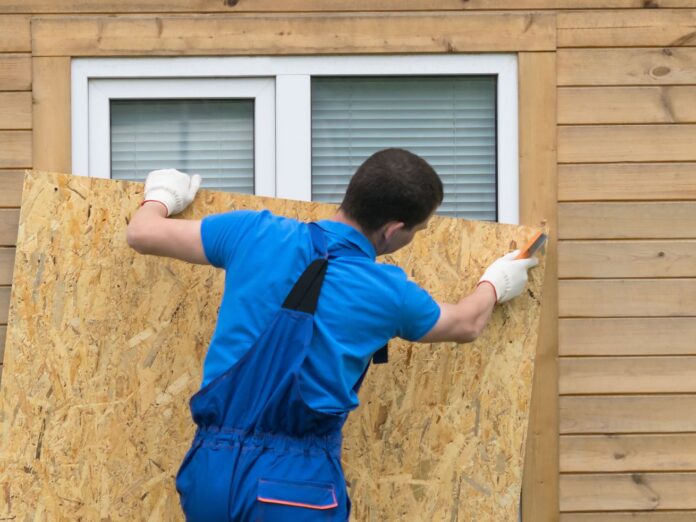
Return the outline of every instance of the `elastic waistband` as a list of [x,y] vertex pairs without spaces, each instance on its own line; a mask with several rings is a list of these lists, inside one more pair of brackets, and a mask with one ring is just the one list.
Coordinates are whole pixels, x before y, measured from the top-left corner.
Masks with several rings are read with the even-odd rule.
[[326,435],[319,435],[309,434],[301,436],[253,431],[235,428],[221,427],[208,427],[204,428],[198,427],[194,440],[201,440],[201,446],[218,448],[243,446],[247,447],[264,448],[282,452],[327,452],[340,457],[342,436],[340,431]]

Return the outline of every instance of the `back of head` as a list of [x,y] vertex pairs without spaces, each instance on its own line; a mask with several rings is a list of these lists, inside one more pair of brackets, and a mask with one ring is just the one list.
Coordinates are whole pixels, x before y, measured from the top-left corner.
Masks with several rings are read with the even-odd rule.
[[343,212],[358,223],[363,230],[368,233],[375,231],[387,222],[394,221],[403,222],[408,229],[425,221],[443,201],[443,187],[440,178],[431,166],[422,158],[406,150],[393,148],[377,151],[361,165],[351,179],[341,206]]

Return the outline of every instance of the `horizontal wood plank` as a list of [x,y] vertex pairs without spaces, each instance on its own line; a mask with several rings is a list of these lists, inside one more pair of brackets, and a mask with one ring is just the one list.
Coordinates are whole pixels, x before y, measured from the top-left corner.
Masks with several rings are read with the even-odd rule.
[[670,511],[666,512],[644,511],[641,512],[635,511],[629,512],[598,512],[576,513],[560,513],[560,522],[692,522],[696,521],[696,511]]
[[31,92],[0,92],[0,130],[9,129],[31,129],[32,125],[32,97]]
[[693,317],[679,318],[680,317],[654,318],[639,317],[641,318],[602,318],[580,319],[560,319],[559,324],[559,356],[661,355],[696,355],[696,321]]
[[560,511],[638,510],[696,509],[696,495],[692,495],[696,488],[696,473],[636,473],[604,475],[597,474],[579,475],[560,475]]
[[0,286],[0,324],[7,324],[10,300],[11,290],[11,286]]
[[0,285],[10,285],[12,282],[12,276],[14,267],[15,255],[15,248],[4,247],[0,247]]
[[623,85],[696,84],[696,48],[691,47],[685,48],[671,47],[667,48],[587,49],[562,49],[558,51],[558,86]]
[[0,131],[0,168],[27,168],[32,166],[32,135],[31,131],[21,131]]
[[32,21],[33,56],[187,55],[260,55],[375,53],[447,53],[485,51],[555,50],[555,19],[553,15],[536,13],[494,13],[388,14],[377,13],[356,15],[332,14],[267,16],[245,15],[147,16],[133,17],[37,17]]
[[558,89],[558,124],[611,124],[634,123],[696,123],[696,86],[651,86],[649,87],[566,87]]
[[696,277],[696,240],[682,240],[664,241],[658,240],[630,241],[561,241],[558,246],[559,278],[587,278]]
[[677,357],[670,356],[666,357],[599,357],[561,358],[559,362],[559,394],[610,394],[633,393],[696,393],[696,357],[692,356]]
[[562,13],[558,14],[558,47],[605,47],[660,46],[668,47],[677,46],[696,46],[696,40],[696,11],[659,9],[646,9],[627,11],[593,11]]
[[[30,19],[28,16],[14,15],[0,15],[0,52],[31,52],[30,33]],[[0,12],[4,12],[1,7]]]
[[16,245],[20,211],[17,209],[0,209],[0,246],[12,246]]
[[27,91],[31,90],[31,56],[28,54],[0,54],[0,90],[7,91]]
[[4,355],[6,339],[6,334],[7,326],[5,325],[0,325],[0,374],[2,370],[2,363],[4,360]]
[[560,165],[558,170],[559,182],[558,193],[559,201],[620,200],[696,199],[696,163],[666,163],[630,164],[621,163],[617,164],[570,164]]
[[583,436],[567,435],[560,438],[560,472],[620,472],[643,471],[696,471],[696,434],[663,434],[647,435],[599,435]]
[[559,238],[564,239],[633,239],[692,238],[696,236],[696,202],[646,202],[586,203],[559,203]]
[[23,186],[23,182],[24,170],[0,170],[0,207],[19,207],[21,202],[21,197]]
[[670,317],[696,316],[696,279],[606,279],[602,280],[559,280],[559,317]]
[[696,124],[686,124],[672,125],[664,124],[659,125],[563,126],[558,127],[558,162],[565,163],[639,162],[682,161],[696,161]]
[[560,396],[560,434],[567,434],[669,433],[696,431],[696,395],[647,395],[643,396]]
[[[185,12],[197,13],[214,12],[232,13],[251,12],[350,12],[361,11],[466,10],[565,9],[596,9],[619,8],[625,9],[646,7],[646,0],[518,0],[514,2],[507,0],[433,0],[426,2],[419,0],[285,0],[280,4],[275,0],[243,0],[225,3],[213,0],[122,0],[118,2],[106,2],[98,0],[0,0],[0,12],[9,13],[127,13],[160,12],[166,13]],[[667,8],[671,7],[680,8],[696,7],[696,0],[652,0],[651,6]]]

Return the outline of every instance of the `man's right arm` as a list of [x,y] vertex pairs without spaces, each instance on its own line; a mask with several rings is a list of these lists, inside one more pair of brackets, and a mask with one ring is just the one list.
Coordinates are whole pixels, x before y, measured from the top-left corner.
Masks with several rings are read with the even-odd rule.
[[514,251],[496,260],[484,273],[474,291],[462,299],[456,304],[440,304],[440,317],[432,329],[418,341],[423,343],[444,342],[466,343],[475,340],[482,332],[489,320],[496,303],[503,303],[521,294],[524,290],[528,279],[527,271],[538,264],[537,258],[515,259],[520,251]]
[[468,343],[473,341],[481,334],[489,319],[496,303],[496,297],[492,285],[484,284],[478,286],[475,291],[462,299],[456,304],[438,303],[441,311],[439,319],[431,330],[422,338],[417,341],[423,343],[446,342]]

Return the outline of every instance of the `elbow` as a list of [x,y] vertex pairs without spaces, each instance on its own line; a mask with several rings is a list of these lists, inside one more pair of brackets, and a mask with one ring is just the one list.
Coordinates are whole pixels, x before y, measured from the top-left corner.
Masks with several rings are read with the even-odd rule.
[[472,321],[462,325],[460,330],[457,342],[462,344],[474,342],[483,332],[486,323],[481,321]]
[[141,227],[135,226],[131,222],[128,226],[126,230],[126,241],[129,246],[134,250],[140,254],[148,254],[147,247],[147,241],[144,233]]

